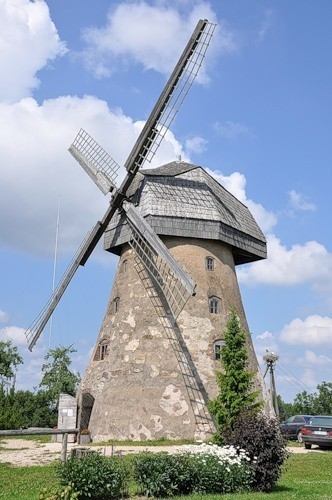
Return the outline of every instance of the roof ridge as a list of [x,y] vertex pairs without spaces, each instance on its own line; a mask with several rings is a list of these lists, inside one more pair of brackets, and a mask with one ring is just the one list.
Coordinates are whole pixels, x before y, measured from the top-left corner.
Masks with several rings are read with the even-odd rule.
[[152,169],[146,169],[140,170],[141,174],[149,176],[171,176],[175,177],[189,171],[197,168],[201,168],[200,166],[192,164],[187,162],[181,161],[174,161]]

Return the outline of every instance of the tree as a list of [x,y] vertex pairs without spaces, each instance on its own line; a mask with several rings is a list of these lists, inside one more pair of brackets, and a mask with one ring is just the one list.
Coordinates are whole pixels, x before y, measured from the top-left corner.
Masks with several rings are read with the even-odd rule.
[[241,328],[240,322],[236,312],[232,309],[230,316],[224,335],[224,344],[220,351],[221,355],[220,359],[223,372],[216,372],[219,393],[215,399],[209,402],[209,409],[214,417],[218,426],[218,431],[221,441],[225,432],[232,429],[236,419],[244,410],[257,411],[261,407],[262,403],[257,401],[259,392],[252,392],[254,374],[247,371],[248,357],[246,347],[246,334]]
[[293,402],[294,414],[297,414],[312,415],[316,413],[315,409],[317,396],[316,394],[310,394],[306,391],[305,390],[296,395]]
[[0,380],[1,388],[3,388],[5,384],[9,383],[10,379],[14,378],[18,365],[23,363],[23,358],[19,355],[17,347],[12,345],[12,343],[9,339],[8,341],[0,341]]
[[316,392],[310,394],[305,391],[298,393],[295,397],[293,407],[294,405],[294,413],[303,414],[314,415],[323,414],[327,415],[332,414],[332,383],[323,381],[322,383],[317,386],[318,393]]
[[318,391],[319,391],[315,406],[316,414],[331,415],[332,413],[332,383],[323,381],[322,383],[317,386]]
[[294,407],[293,403],[287,403],[283,401],[282,397],[279,395],[277,396],[278,400],[278,404],[280,421],[282,422],[286,420],[291,416],[294,415]]
[[36,393],[29,391],[19,390],[16,393],[12,387],[7,393],[0,387],[0,429],[13,429],[33,427],[52,427],[57,424],[57,414],[56,410],[50,408],[47,393],[44,391],[39,391]]
[[54,349],[50,349],[44,358],[46,362],[42,367],[42,372],[43,376],[41,381],[39,387],[46,392],[49,402],[50,408],[55,410],[57,406],[60,393],[64,393],[75,396],[78,384],[80,380],[80,376],[78,372],[74,372],[69,369],[72,362],[70,358],[70,355],[76,352],[72,345],[68,347],[60,346]]

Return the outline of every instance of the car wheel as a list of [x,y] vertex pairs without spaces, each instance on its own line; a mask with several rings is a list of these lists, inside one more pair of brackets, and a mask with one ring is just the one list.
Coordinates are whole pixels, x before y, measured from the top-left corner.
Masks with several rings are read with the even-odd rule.
[[303,443],[303,439],[301,431],[300,430],[297,434],[297,440],[299,443]]
[[308,443],[304,443],[305,449],[311,449],[312,445]]

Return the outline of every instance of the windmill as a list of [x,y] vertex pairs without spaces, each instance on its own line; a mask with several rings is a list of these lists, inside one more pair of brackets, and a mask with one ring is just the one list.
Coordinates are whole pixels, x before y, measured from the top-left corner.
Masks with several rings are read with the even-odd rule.
[[[79,265],[84,265],[100,238],[104,234],[104,248],[120,257],[111,295],[94,350],[78,391],[78,428],[89,428],[94,440],[123,439],[149,439],[162,436],[206,439],[216,428],[207,408],[207,400],[217,393],[215,370],[221,366],[218,360],[229,309],[236,309],[243,328],[249,333],[235,271],[235,265],[266,258],[266,240],[248,209],[224,188],[201,167],[178,160],[154,169],[142,169],[144,162],[152,159],[198,73],[215,28],[214,24],[202,19],[198,24],[132,150],[125,164],[127,175],[119,188],[114,184],[119,166],[91,136],[81,129],[69,150],[104,194],[112,193],[110,205],[104,216],[86,237],[50,300],[26,333],[30,349],[32,349]],[[255,372],[256,387],[265,403],[269,400],[251,340],[248,334],[247,346],[250,370]]]

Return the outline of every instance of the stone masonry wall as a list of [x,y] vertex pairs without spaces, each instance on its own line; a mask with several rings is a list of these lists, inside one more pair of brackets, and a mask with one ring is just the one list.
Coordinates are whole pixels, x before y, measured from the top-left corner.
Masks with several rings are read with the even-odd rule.
[[[213,398],[217,392],[215,370],[221,366],[214,358],[214,341],[222,339],[230,308],[235,308],[239,316],[243,329],[248,330],[234,267],[233,255],[229,246],[217,241],[172,237],[163,238],[170,251],[197,284],[196,295],[190,298],[172,331],[164,328],[135,267],[134,252],[128,245],[123,248],[109,302],[93,355],[82,380],[78,395],[80,401],[82,393],[90,393],[94,399],[89,426],[94,440],[109,439],[149,439],[164,436],[171,438],[205,438],[215,429],[204,404],[207,398]],[[257,386],[263,394],[256,357],[250,337],[248,337],[248,351],[251,370],[257,371]],[[209,296],[220,299],[220,311],[216,314],[209,312]],[[214,271],[206,270],[206,257],[214,258]],[[175,329],[179,333],[176,341]]]

